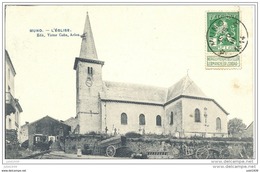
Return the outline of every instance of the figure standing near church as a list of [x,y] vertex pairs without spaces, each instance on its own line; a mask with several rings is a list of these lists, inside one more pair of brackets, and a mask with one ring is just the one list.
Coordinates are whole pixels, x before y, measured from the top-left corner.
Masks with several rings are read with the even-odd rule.
[[114,132],[114,136],[118,135],[117,134],[117,129],[115,127]]

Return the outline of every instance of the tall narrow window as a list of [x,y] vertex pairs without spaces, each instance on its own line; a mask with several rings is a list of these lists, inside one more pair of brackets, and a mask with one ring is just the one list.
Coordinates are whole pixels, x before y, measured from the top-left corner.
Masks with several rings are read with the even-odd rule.
[[200,110],[199,109],[195,109],[195,122],[201,122],[200,115]]
[[156,117],[156,124],[157,126],[161,126],[161,117],[162,116],[158,115]]
[[145,125],[145,118],[144,114],[140,114],[139,117],[139,125]]
[[88,67],[88,74],[91,75],[93,74],[93,68],[92,67]]
[[91,75],[93,75],[93,68],[91,66]]
[[170,119],[170,125],[173,125],[173,112],[171,112]]
[[218,118],[216,118],[216,130],[221,130],[221,120],[218,116]]
[[122,125],[126,125],[127,123],[127,114],[126,113],[122,113],[121,116],[121,123]]

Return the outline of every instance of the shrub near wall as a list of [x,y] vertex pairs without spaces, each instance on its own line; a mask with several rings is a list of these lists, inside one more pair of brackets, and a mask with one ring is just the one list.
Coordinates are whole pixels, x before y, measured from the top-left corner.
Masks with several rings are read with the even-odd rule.
[[101,137],[103,136],[97,135],[80,135],[76,136],[70,136],[66,137],[65,142],[65,151],[66,153],[70,153],[74,154],[78,152],[77,151],[78,148],[82,150],[82,154],[95,154],[94,150],[95,150],[98,144],[98,142],[105,138]]
[[20,146],[20,145],[17,138],[17,131],[15,130],[6,130],[5,150],[5,158],[8,159],[20,159],[26,156],[33,154],[33,152],[26,149]]

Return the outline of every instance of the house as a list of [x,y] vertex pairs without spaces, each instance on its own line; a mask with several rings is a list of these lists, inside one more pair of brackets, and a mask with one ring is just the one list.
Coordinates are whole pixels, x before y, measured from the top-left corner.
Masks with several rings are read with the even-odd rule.
[[72,117],[64,121],[64,124],[68,124],[66,125],[71,126],[71,133],[75,134],[76,132],[77,134],[77,130],[78,122],[77,118]]
[[254,128],[253,122],[251,122],[243,132],[242,136],[245,137],[249,137],[253,138]]
[[[19,141],[20,133],[20,113],[23,112],[23,111],[20,104],[18,99],[16,98],[15,97],[15,79],[16,73],[15,69],[8,52],[5,49],[5,129],[7,130],[11,130],[15,131],[18,138],[17,138]],[[6,134],[9,133],[11,132],[7,132]]]
[[[71,127],[58,120],[55,119],[49,116],[45,116],[45,117],[31,123],[27,123],[21,127],[22,129],[22,133],[21,133],[23,140],[23,141],[28,140],[29,140],[28,145],[31,150],[37,142],[42,142],[46,143],[51,140],[54,142],[59,141],[66,136],[69,135],[70,130],[71,132]],[[27,135],[27,139],[26,137]]]
[[20,131],[20,143],[22,143],[27,140],[28,140],[28,128],[29,122],[25,122],[25,124],[21,126]]

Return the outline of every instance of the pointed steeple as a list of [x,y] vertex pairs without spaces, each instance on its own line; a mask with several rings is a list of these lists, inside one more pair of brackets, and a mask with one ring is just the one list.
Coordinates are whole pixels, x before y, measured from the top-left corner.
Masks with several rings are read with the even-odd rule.
[[87,12],[83,34],[81,36],[82,40],[80,54],[79,58],[90,59],[98,59],[96,50],[93,36],[92,31],[88,14],[88,12]]

